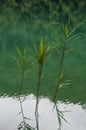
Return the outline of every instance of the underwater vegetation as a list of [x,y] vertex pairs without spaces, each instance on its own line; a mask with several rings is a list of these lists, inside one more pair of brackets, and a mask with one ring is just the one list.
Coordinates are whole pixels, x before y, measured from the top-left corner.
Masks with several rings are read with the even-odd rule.
[[[70,28],[71,22],[69,17],[66,23],[66,24],[61,23],[60,25],[61,31],[60,29],[61,34],[52,26],[54,33],[55,31],[56,37],[56,42],[52,42],[51,44],[45,42],[43,38],[42,37],[38,45],[36,45],[36,42],[33,46],[33,48],[31,48],[25,44],[24,49],[23,47],[22,52],[16,44],[15,47],[18,55],[18,57],[11,56],[16,61],[17,65],[21,68],[21,77],[19,83],[20,84],[19,89],[18,100],[19,98],[20,108],[21,112],[20,113],[22,117],[23,120],[22,123],[19,124],[18,129],[21,130],[40,130],[39,123],[39,109],[40,93],[40,89],[42,86],[42,79],[45,78],[44,71],[43,67],[44,68],[47,63],[48,57],[54,52],[56,52],[57,56],[57,62],[58,60],[57,68],[58,68],[55,87],[53,88],[54,90],[52,102],[53,100],[54,104],[54,105],[52,109],[56,109],[58,121],[59,123],[58,130],[61,130],[62,123],[61,122],[62,118],[66,123],[67,121],[64,116],[63,112],[61,112],[58,108],[58,95],[60,88],[64,87],[68,87],[68,86],[72,85],[72,79],[68,79],[66,78],[66,74],[64,65],[66,54],[67,53],[72,51],[71,47],[70,49],[69,47],[69,43],[70,41],[80,37],[82,34],[84,37],[84,34],[79,33],[75,34],[75,32],[82,24],[86,22],[86,20],[85,20],[79,24],[74,28],[71,31]],[[24,83],[25,75],[29,74],[29,72],[33,69],[31,68],[35,68],[37,75],[36,84],[35,82],[36,92],[36,98],[35,111],[34,115],[35,115],[36,126],[34,127],[29,125],[26,121],[26,119],[30,119],[26,117],[25,118],[24,113],[22,103],[25,99],[22,94],[22,90],[24,87]],[[29,55],[28,53],[29,51]],[[45,87],[47,87],[46,85]],[[23,96],[23,100],[22,98]],[[46,64],[45,63],[46,61]],[[29,87],[29,84],[28,85]]]

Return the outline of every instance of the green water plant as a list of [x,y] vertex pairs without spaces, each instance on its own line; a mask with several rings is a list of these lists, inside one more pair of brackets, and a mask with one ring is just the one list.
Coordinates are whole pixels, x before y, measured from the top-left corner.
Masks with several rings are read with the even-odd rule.
[[39,98],[39,92],[41,84],[42,76],[43,72],[43,68],[45,61],[47,58],[48,54],[50,50],[50,45],[46,45],[43,40],[42,37],[40,41],[38,48],[36,44],[34,44],[34,50],[32,51],[37,63],[36,69],[38,74],[37,86],[36,97],[36,101],[35,112],[36,124],[37,130],[39,130],[39,126],[38,113]]
[[21,95],[24,81],[24,76],[26,71],[25,70],[30,63],[30,62],[27,61],[27,48],[26,44],[23,50],[23,55],[19,48],[15,45],[16,50],[18,54],[19,58],[14,58],[16,62],[21,69],[22,72],[21,77],[20,85],[19,90],[19,95]]
[[27,56],[28,54],[28,48],[26,44],[25,45],[23,49],[23,52],[21,52],[21,51],[17,46],[16,44],[15,47],[18,55],[18,57],[16,57],[12,56],[12,58],[16,61],[17,65],[21,68],[21,76],[19,89],[18,98],[20,103],[20,107],[21,111],[18,113],[22,115],[22,117],[23,121],[19,124],[18,129],[19,130],[33,130],[34,128],[29,125],[29,124],[25,121],[29,118],[25,117],[22,104],[24,100],[25,99],[21,99],[23,98],[22,93],[23,86],[25,75],[25,74],[29,72],[29,69],[27,69],[28,65],[31,64],[32,61],[29,59],[29,61]]
[[74,28],[73,27],[72,31],[70,31],[70,19],[69,17],[66,23],[67,24],[61,24],[61,26],[62,34],[60,34],[55,30],[54,30],[57,36],[57,40],[56,43],[54,43],[52,47],[56,50],[58,57],[59,61],[58,59],[59,63],[58,75],[57,80],[56,87],[54,95],[54,99],[53,99],[56,104],[58,92],[61,87],[70,85],[71,84],[71,80],[68,79],[65,83],[64,81],[65,77],[64,64],[65,54],[73,50],[72,48],[68,48],[69,44],[69,42],[75,39],[76,38],[78,38],[83,34],[81,33],[74,34],[74,33],[77,29],[78,28],[84,23],[86,22],[86,20],[85,20],[80,23]]
[[57,81],[56,88],[54,96],[54,101],[56,104],[57,96],[58,91],[62,84],[62,82],[64,78],[64,70],[63,65],[65,53],[67,44],[67,39],[69,31],[70,19],[69,19],[66,25],[62,24],[63,32],[64,36],[62,38],[59,34],[60,41],[59,45],[55,44],[54,44],[53,48],[54,47],[58,55],[59,59],[59,68],[58,77]]
[[60,111],[57,106],[57,98],[58,92],[61,87],[69,85],[70,84],[69,80],[68,82],[64,82],[65,75],[64,66],[64,61],[65,53],[67,49],[67,39],[69,31],[70,20],[69,18],[66,24],[67,25],[62,24],[63,36],[62,36],[57,33],[57,39],[58,43],[56,44],[55,42],[52,47],[54,50],[55,48],[58,57],[59,63],[58,76],[56,84],[56,87],[54,95],[54,100],[53,98],[54,103],[54,107],[56,110],[58,120],[59,128],[56,130],[61,130],[62,128],[62,118],[66,123],[67,121],[64,117],[63,112]]
[[65,71],[64,66],[65,55],[68,51],[69,52],[73,50],[70,48],[68,50],[68,45],[70,41],[76,39],[74,38],[78,38],[83,34],[81,33],[74,34],[74,33],[78,27],[79,28],[84,22],[86,22],[86,20],[84,21],[83,21],[70,31],[70,19],[69,17],[66,23],[67,24],[61,24],[62,32],[63,35],[61,35],[55,30],[54,30],[57,35],[57,42],[53,44],[52,48],[56,50],[58,57],[59,64],[58,75],[56,85],[56,87],[53,100],[54,102],[54,108],[56,109],[59,125],[59,129],[57,130],[61,130],[62,122],[61,124],[61,119],[63,119],[66,123],[67,121],[64,117],[63,113],[62,112],[58,110],[57,105],[57,100],[58,92],[61,87],[70,86],[68,85],[72,84],[72,80],[68,79],[69,80],[65,80],[65,73],[64,69]]

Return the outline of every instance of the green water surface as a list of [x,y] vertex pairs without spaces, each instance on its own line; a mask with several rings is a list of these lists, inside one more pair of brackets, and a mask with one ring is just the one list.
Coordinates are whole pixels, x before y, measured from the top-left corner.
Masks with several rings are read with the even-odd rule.
[[[22,24],[22,26],[14,28],[10,27],[7,31],[6,29],[1,32],[0,41],[0,89],[0,94],[1,96],[5,94],[9,96],[13,96],[18,93],[19,87],[19,79],[21,75],[21,69],[17,66],[15,62],[12,58],[11,56],[15,56],[17,55],[16,50],[14,44],[16,44],[22,51],[22,47],[23,49],[25,43],[31,48],[33,47],[33,43],[36,42],[38,45],[40,40],[41,34],[44,39],[45,39],[46,43],[52,44],[55,40],[57,36],[53,33],[52,27],[46,24],[43,29],[43,26],[35,27],[37,25],[31,26],[33,27],[26,25],[26,26]],[[79,37],[81,38],[70,40],[68,47],[73,49],[72,50],[72,51],[66,54],[65,53],[64,64],[65,71],[66,73],[65,80],[71,80],[72,84],[64,88],[61,88],[58,94],[58,99],[63,101],[67,101],[75,103],[79,103],[83,104],[86,103],[86,37],[84,36]],[[59,66],[58,59],[56,52],[55,51],[51,53],[51,54],[47,61],[45,62],[43,70],[43,77],[41,86],[40,91],[40,95],[44,96],[48,96],[49,98],[53,97],[56,80],[58,76],[58,70]],[[35,94],[36,93],[36,89],[37,81],[36,83],[37,77],[37,73],[32,64],[31,66],[29,66],[30,71],[28,75],[25,78],[24,84],[23,87],[23,94],[31,94],[31,93]],[[80,28],[81,30],[78,29],[78,32],[84,32],[86,31],[82,28],[85,28],[85,24],[84,27]],[[32,56],[28,54],[28,59]],[[58,27],[57,25],[57,29],[58,31]]]

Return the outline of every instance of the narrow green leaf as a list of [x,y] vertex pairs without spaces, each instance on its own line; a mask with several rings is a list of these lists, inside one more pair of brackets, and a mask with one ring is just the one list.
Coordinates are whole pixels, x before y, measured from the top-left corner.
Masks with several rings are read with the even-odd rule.
[[26,43],[24,49],[24,54],[23,59],[25,63],[26,63],[26,62],[27,50]]
[[35,42],[34,45],[35,53],[39,54],[38,53],[38,50]]
[[15,43],[15,47],[19,56],[22,58],[22,56],[21,52]]
[[56,50],[59,61],[61,61],[61,53],[58,48],[58,46],[57,48],[54,44],[52,47],[52,49],[55,49]]
[[64,43],[64,41],[59,33],[60,32],[55,31],[57,30],[53,28],[54,31],[56,35],[58,40],[63,43]]
[[23,68],[22,62],[21,64],[20,61],[16,59],[16,62],[19,67]]
[[48,55],[45,60],[45,62],[49,59],[51,55]]
[[65,54],[66,53],[74,51],[74,48],[70,48],[70,49],[65,50]]
[[64,29],[64,34],[66,38],[68,34],[68,26],[66,25]]
[[64,78],[64,72],[62,71],[59,77],[59,81],[62,81]]
[[82,33],[78,33],[68,38],[67,41],[69,41],[80,38],[81,36],[86,37],[86,34]]
[[32,70],[28,70],[23,74],[26,75]]
[[58,39],[55,39],[56,43],[54,44],[58,47],[59,47],[63,48],[64,46],[63,42],[64,43],[65,42],[58,41]]
[[71,34],[72,36],[72,32],[73,34],[77,29],[78,28],[83,24],[86,22],[86,20],[85,20],[80,23],[69,33],[68,38]]
[[44,49],[43,40],[41,38],[40,45],[40,56],[43,56],[43,54],[45,50]]
[[55,49],[60,56],[61,56],[61,53],[56,45],[52,45],[52,49]]
[[67,41],[70,41],[75,39],[81,37],[81,33],[77,33],[79,34],[76,34],[73,36],[67,39]]
[[11,56],[16,62],[18,66],[22,68],[23,66],[21,62],[20,64],[20,62],[16,57],[12,56]]

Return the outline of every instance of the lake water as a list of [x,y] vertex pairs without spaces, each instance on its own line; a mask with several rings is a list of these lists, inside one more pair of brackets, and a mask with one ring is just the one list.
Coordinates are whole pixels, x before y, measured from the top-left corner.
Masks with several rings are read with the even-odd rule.
[[[21,28],[21,30],[13,30],[7,31],[9,32],[5,34],[3,30],[3,37],[4,38],[0,37],[1,44],[0,45],[0,130],[17,130],[18,125],[22,122],[22,119],[21,114],[17,114],[20,112],[20,105],[18,97],[19,86],[21,75],[21,69],[17,66],[15,62],[12,58],[11,56],[16,56],[17,54],[14,46],[15,42],[21,49],[24,45],[24,43],[26,43],[31,47],[32,47],[33,39],[37,42],[38,45],[40,37],[40,32],[32,30],[25,28]],[[69,52],[70,53],[65,54],[64,67],[66,72],[65,77],[65,81],[71,81],[71,84],[69,86],[61,88],[58,93],[58,100],[57,104],[59,111],[60,111],[64,114],[63,116],[67,121],[66,123],[61,117],[62,129],[63,130],[86,130],[86,36],[84,37],[82,36],[78,39],[76,39],[70,42],[72,43],[68,45],[68,48],[72,48],[73,51]],[[48,60],[45,64],[43,70],[44,71],[43,76],[42,83],[40,89],[39,115],[39,126],[40,130],[57,130],[59,127],[58,117],[57,116],[56,109],[54,109],[53,96],[55,91],[55,87],[57,79],[58,71],[58,60],[57,55],[54,51],[52,53]],[[36,96],[37,78],[37,73],[33,66],[29,66],[30,70],[30,72],[25,77],[24,83],[23,86],[22,94],[25,99],[23,103],[22,103],[24,111],[25,116],[29,118],[31,119],[27,121],[30,125],[34,127],[36,126],[35,121],[35,109],[36,99],[35,94]],[[50,33],[48,29],[48,32],[45,34],[43,33],[44,38],[47,34],[49,38],[49,42],[53,43],[52,42],[54,38],[55,38],[50,29]]]
[[[20,111],[20,107],[18,99],[10,97],[0,98],[0,130],[16,130],[20,122],[21,124],[22,119],[21,115],[18,115],[18,114]],[[58,108],[59,110],[64,112],[64,117],[67,121],[68,123],[62,120],[62,129],[65,130],[76,130],[78,127],[78,130],[85,130],[86,128],[86,106],[82,106],[78,104],[68,103],[60,102],[59,100],[58,104]],[[58,121],[58,119],[55,108],[54,110],[53,108],[53,104],[54,105],[52,101],[51,101],[47,98],[41,98],[40,102],[39,103],[39,126],[40,130],[57,130],[58,126],[59,126]],[[35,96],[31,95],[30,95],[26,97],[26,99],[23,104],[23,107],[25,114],[26,117],[30,118],[29,123],[31,125],[35,127],[35,119],[34,115],[35,105]]]

